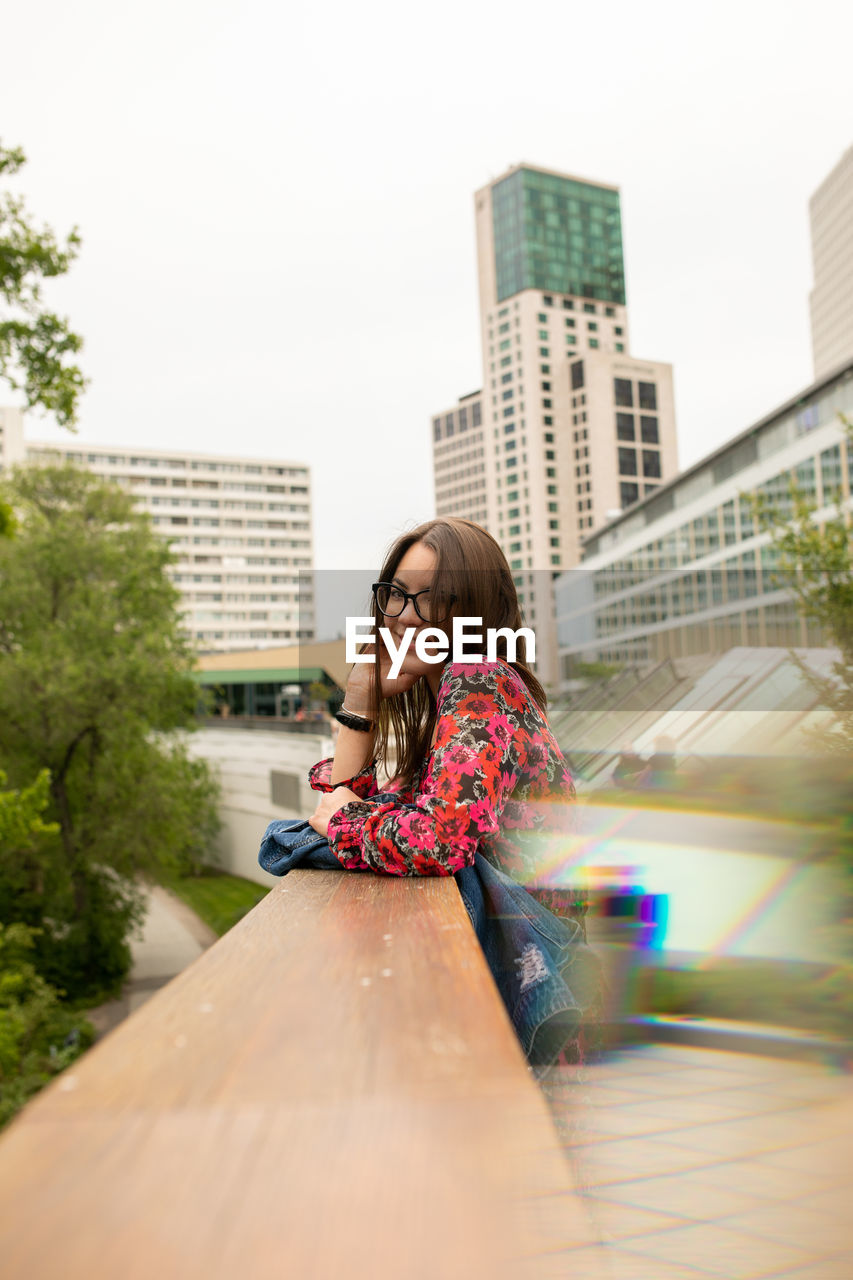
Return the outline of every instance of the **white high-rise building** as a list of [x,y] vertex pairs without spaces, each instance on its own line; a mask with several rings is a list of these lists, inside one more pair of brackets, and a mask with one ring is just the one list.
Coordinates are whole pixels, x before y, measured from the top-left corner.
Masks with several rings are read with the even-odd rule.
[[813,195],[809,202],[814,284],[810,298],[814,377],[822,378],[853,358],[853,146],[851,146]]
[[537,629],[537,671],[547,682],[557,677],[551,577],[580,562],[582,539],[617,513],[649,494],[678,471],[671,365],[631,357],[629,346],[618,188],[527,165],[517,165],[475,194],[483,368],[483,388],[431,419],[437,513],[464,516],[486,527],[500,542],[512,567],[528,623]]
[[[314,638],[314,603],[304,586],[313,564],[311,517],[310,475],[307,466],[288,461],[73,442],[54,444],[27,442],[22,450],[19,439],[15,460],[42,462],[57,460],[72,462],[129,490],[137,507],[150,515],[154,531],[169,541],[177,559],[169,574],[181,593],[186,628],[200,652],[222,651],[287,645]],[[0,425],[5,433],[17,410],[0,410]]]

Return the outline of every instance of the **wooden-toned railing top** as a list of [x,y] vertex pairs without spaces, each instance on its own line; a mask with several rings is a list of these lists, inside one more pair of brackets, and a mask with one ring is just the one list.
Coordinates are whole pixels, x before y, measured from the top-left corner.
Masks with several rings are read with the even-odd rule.
[[47,1089],[13,1124],[0,1144],[0,1266],[4,1280],[146,1280],[305,1277],[391,1280],[570,1275],[564,1248],[591,1243],[594,1237],[537,1086],[526,1067],[453,880],[389,878],[298,870],[283,880],[249,916]]

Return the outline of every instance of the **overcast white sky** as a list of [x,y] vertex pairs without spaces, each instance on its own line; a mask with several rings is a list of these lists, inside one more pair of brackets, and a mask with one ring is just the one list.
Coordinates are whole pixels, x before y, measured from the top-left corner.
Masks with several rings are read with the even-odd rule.
[[[621,186],[632,354],[674,363],[681,464],[687,466],[810,382],[808,197],[853,141],[853,7],[839,0],[610,3],[391,3],[274,5],[256,0],[152,0],[129,6],[110,0],[32,0],[3,14],[0,139],[24,147],[30,160],[18,183],[34,213],[61,231],[78,224],[85,247],[71,274],[50,295],[86,339],[84,363],[93,382],[82,407],[82,440],[293,458],[313,467],[316,562],[321,569],[372,567],[399,530],[433,514],[428,419],[481,383],[472,195],[477,187],[522,160]],[[32,418],[30,437],[60,439],[58,430]]]

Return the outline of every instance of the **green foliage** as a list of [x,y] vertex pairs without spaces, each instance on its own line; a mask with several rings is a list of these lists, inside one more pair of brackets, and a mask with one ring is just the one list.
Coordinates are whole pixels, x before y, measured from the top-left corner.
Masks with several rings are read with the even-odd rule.
[[[20,790],[0,790],[0,849],[13,848],[21,852],[35,847],[43,837],[55,835],[58,831],[56,824],[46,824],[41,816],[49,802],[49,773],[43,769],[34,784]],[[0,769],[0,787],[4,786],[7,780],[6,774]]]
[[269,888],[244,878],[231,875],[209,866],[204,866],[194,875],[170,875],[162,882],[183,901],[220,937],[231,928],[269,892]]
[[38,972],[32,961],[36,932],[22,924],[0,925],[0,1129],[34,1093],[77,1058],[94,1040],[94,1030],[84,1018],[61,1003],[61,993],[48,984]]
[[[783,515],[759,495],[752,502],[760,527],[771,534],[772,544],[779,556],[778,582],[792,591],[804,616],[817,622],[841,653],[841,660],[834,664],[832,677],[822,677],[794,655],[802,675],[815,691],[821,704],[833,712],[834,726],[819,733],[819,745],[825,750],[846,755],[853,754],[853,529],[849,513],[838,506],[835,516],[816,522],[814,505],[793,481],[790,488],[791,514]],[[842,418],[847,431],[848,450],[853,450],[853,427]]]
[[[29,408],[37,405],[54,414],[61,425],[72,426],[76,420],[79,398],[87,383],[79,367],[71,359],[82,349],[82,339],[69,328],[68,321],[45,307],[42,294],[42,281],[66,274],[79,251],[80,240],[75,228],[61,244],[49,227],[36,227],[22,199],[7,191],[0,193],[0,375],[14,388],[23,391]],[[14,176],[26,161],[21,149],[4,149],[0,144],[0,175]]]
[[128,936],[142,919],[141,877],[158,875],[164,867],[188,870],[206,860],[216,828],[216,785],[205,763],[191,758],[182,730],[194,728],[198,689],[191,675],[192,655],[180,626],[176,590],[164,572],[171,554],[124,492],[72,466],[19,469],[3,488],[19,525],[14,537],[0,541],[0,757],[14,785],[26,787],[43,771],[49,772],[47,816],[55,825],[29,841],[19,838],[0,841],[0,921],[20,921],[43,930],[34,943],[34,962],[43,976],[77,996],[97,996],[118,985],[130,962]]

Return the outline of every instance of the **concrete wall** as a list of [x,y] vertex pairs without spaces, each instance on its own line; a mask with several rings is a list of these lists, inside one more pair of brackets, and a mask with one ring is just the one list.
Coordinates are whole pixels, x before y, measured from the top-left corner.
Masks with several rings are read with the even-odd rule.
[[[223,801],[220,812],[223,825],[216,847],[216,863],[223,869],[270,887],[271,877],[258,866],[257,858],[261,838],[268,823],[277,818],[307,817],[313,810],[317,800],[307,781],[308,770],[315,762],[333,754],[332,740],[327,736],[221,728],[199,730],[190,741],[193,754],[205,758],[216,768],[223,789]],[[278,782],[277,792],[294,790],[299,804],[287,809],[273,803],[273,773],[290,776],[292,784]]]

